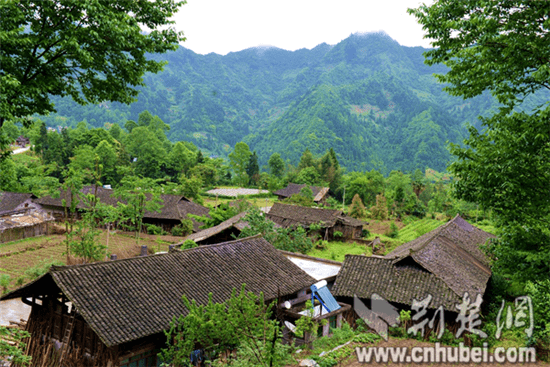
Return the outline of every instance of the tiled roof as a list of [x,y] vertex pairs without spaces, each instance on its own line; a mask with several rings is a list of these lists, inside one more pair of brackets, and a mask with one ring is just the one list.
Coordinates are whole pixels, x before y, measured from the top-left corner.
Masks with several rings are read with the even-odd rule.
[[267,218],[280,225],[285,228],[297,225],[301,225],[307,227],[313,223],[317,223],[322,222],[324,226],[331,227],[335,225],[337,221],[339,221],[346,225],[353,226],[362,226],[363,222],[354,218],[348,217],[343,214],[341,210],[327,209],[286,204],[275,202],[274,204],[266,215]]
[[[384,295],[380,292],[387,292],[386,288],[388,284],[401,288],[393,290],[402,296],[387,300],[404,303],[419,292],[428,289],[435,276],[449,291],[461,299],[466,291],[472,298],[479,294],[483,295],[488,281],[491,275],[488,260],[478,247],[494,236],[471,225],[457,215],[454,219],[432,231],[412,241],[400,246],[380,260],[350,259],[348,265],[348,256],[336,281],[338,292],[349,295],[352,289],[357,293],[363,291],[362,279],[369,274],[377,277],[383,274],[386,279],[371,282],[367,291]],[[438,288],[432,289],[434,297],[438,297],[441,301],[450,300],[447,291]],[[396,273],[395,269],[411,267],[417,272]],[[383,269],[389,266],[393,268],[392,272]],[[423,272],[416,271],[424,268]]]
[[[295,194],[299,194],[302,188],[303,188],[309,185],[303,184],[299,184],[289,183],[288,186],[273,193],[276,195],[281,196],[287,198]],[[322,200],[324,196],[328,193],[329,189],[328,187],[309,186],[313,193],[315,203]]]
[[494,236],[471,225],[458,215],[444,225],[415,240],[400,246],[384,257],[392,259],[402,259],[410,255],[416,262],[440,278],[456,293],[461,296],[466,292],[470,294],[484,293],[487,282],[491,275],[488,259],[478,247]]
[[0,214],[10,212],[16,209],[16,208],[27,200],[33,198],[37,198],[31,193],[26,193],[4,192],[0,192]]
[[[144,218],[164,219],[175,220],[186,219],[188,213],[199,215],[208,215],[209,209],[198,204],[192,202],[182,196],[174,195],[164,194],[160,196],[163,206],[159,212],[153,211],[145,211]],[[39,204],[53,206],[63,207],[62,200],[66,199],[67,205],[70,205],[70,191],[60,190],[60,195],[56,199],[50,196],[46,196],[36,200]],[[117,207],[118,202],[126,203],[125,201],[113,196],[114,191],[110,189],[106,189],[98,185],[96,195],[99,196],[100,202]],[[85,194],[94,193],[96,188],[93,186],[86,186],[80,191]],[[81,209],[86,209],[85,203],[81,202],[76,206]]]
[[189,235],[184,238],[182,242],[186,240],[190,239],[196,242],[202,241],[206,239],[222,232],[232,227],[234,227],[241,230],[249,224],[246,222],[242,221],[242,219],[246,214],[246,212],[242,212],[231,218],[213,227],[201,230],[195,233]]
[[188,312],[181,300],[181,296],[185,295],[201,304],[208,302],[208,294],[212,293],[214,302],[223,302],[229,298],[233,289],[240,289],[244,282],[247,290],[257,294],[263,292],[266,300],[294,293],[312,284],[316,281],[285,257],[264,239],[257,236],[215,245],[201,246],[185,251],[176,250],[169,253],[107,262],[52,268],[47,274],[35,281],[4,296],[0,300],[41,294],[52,288],[59,287],[90,326],[107,346],[112,346],[161,332],[166,329],[174,316],[184,315]]
[[441,280],[434,275],[418,267],[412,266],[395,266],[392,259],[359,255],[346,255],[345,260],[337,276],[332,292],[335,296],[352,297],[356,295],[360,298],[370,298],[374,292],[389,301],[408,305],[412,304],[413,299],[421,300],[430,295],[434,296],[428,308],[436,308],[443,305],[446,310],[455,311],[454,306],[461,298],[455,293]]
[[300,224],[304,226],[308,226],[313,223],[323,222],[327,226],[332,226],[335,224],[337,217],[343,213],[339,210],[326,209],[286,204],[275,202],[268,213],[266,214],[267,218],[284,227],[294,226],[292,225]]

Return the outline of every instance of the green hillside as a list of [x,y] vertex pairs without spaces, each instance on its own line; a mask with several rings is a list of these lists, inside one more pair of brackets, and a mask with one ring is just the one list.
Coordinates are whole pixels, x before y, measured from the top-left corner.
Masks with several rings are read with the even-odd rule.
[[128,106],[117,103],[80,106],[68,99],[53,98],[59,113],[41,117],[49,126],[74,126],[83,119],[96,128],[108,122],[124,125],[127,120],[137,120],[138,114],[145,110],[157,115],[171,127],[167,134],[171,141],[190,140],[209,155],[226,156],[237,142],[244,140],[259,154],[260,165],[265,165],[270,155],[278,150],[288,162],[296,163],[305,147],[318,154],[333,146],[343,166],[349,169],[379,169],[385,173],[395,169],[410,170],[428,167],[443,171],[450,159],[445,142],[462,142],[466,122],[478,124],[476,116],[496,107],[492,97],[484,95],[467,102],[447,95],[431,74],[445,71],[444,67],[429,67],[423,64],[422,48],[401,46],[387,35],[380,34],[353,35],[334,46],[322,44],[310,50],[303,49],[292,52],[274,48],[252,48],[222,56],[217,54],[199,55],[182,47],[171,53],[150,57],[168,62],[163,72],[143,77],[146,84],[135,103]]

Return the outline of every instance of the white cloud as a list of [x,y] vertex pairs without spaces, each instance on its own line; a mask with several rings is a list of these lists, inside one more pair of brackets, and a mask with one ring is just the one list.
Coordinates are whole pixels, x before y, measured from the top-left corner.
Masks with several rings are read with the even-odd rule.
[[407,13],[407,8],[415,8],[422,2],[417,0],[341,0],[337,1],[317,0],[188,0],[187,4],[181,7],[179,13],[174,17],[177,29],[183,31],[187,39],[183,46],[203,55],[212,52],[223,54],[261,45],[268,45],[289,50],[304,48],[312,48],[321,43],[335,44],[346,38],[351,34],[378,31],[384,31],[402,45],[430,47],[428,40],[422,39],[424,32],[414,17]]

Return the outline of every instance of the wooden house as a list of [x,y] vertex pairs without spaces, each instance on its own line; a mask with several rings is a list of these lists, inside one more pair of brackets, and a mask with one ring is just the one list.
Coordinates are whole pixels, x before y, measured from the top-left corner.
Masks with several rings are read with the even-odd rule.
[[266,301],[278,299],[282,301],[306,295],[305,290],[316,281],[262,238],[257,236],[210,246],[201,246],[184,251],[176,250],[163,254],[81,265],[52,267],[49,272],[31,283],[3,296],[0,300],[20,298],[32,308],[26,328],[31,334],[27,349],[33,360],[33,366],[57,365],[110,367],[151,366],[159,365],[157,354],[167,341],[164,334],[174,316],[184,315],[188,312],[180,298],[183,294],[201,304],[206,304],[210,292],[214,302],[223,302],[230,298],[233,289],[240,289],[244,282],[247,290],[257,294],[263,292]]
[[433,297],[427,309],[437,309],[440,305],[448,312],[457,312],[456,305],[460,303],[467,292],[471,300],[475,300],[478,294],[483,296],[491,273],[488,260],[479,247],[494,236],[471,225],[457,215],[454,219],[432,231],[395,249],[384,257],[377,256],[347,255],[333,287],[333,293],[342,301],[351,301],[355,295],[368,302],[375,293],[399,308],[410,308],[414,299],[420,301],[429,296]]
[[[335,239],[348,240],[361,237],[363,225],[363,222],[354,218],[346,216],[341,210],[327,209],[300,206],[280,203],[276,202],[265,216],[275,223],[285,228],[290,227],[301,226],[309,230],[312,224],[321,225],[321,230],[309,231],[319,235],[325,240]],[[341,233],[341,236],[334,236],[337,232]]]
[[[291,197],[292,195],[299,194],[302,189],[309,185],[303,184],[299,184],[289,183],[286,187],[273,193],[278,197],[278,200],[283,200]],[[312,191],[314,196],[313,201],[316,203],[325,203],[327,198],[329,197],[329,188],[325,187],[309,186]]]
[[[209,209],[201,205],[195,203],[180,195],[174,195],[164,194],[160,196],[162,207],[159,212],[153,211],[145,211],[143,219],[143,224],[152,224],[161,227],[164,231],[169,231],[175,226],[181,223],[181,220],[188,219],[187,214],[191,214],[205,216],[209,214]],[[64,190],[60,189],[60,193],[58,197],[47,196],[34,200],[58,220],[64,220],[65,208],[63,204],[63,199],[69,207],[72,200],[70,190]],[[126,203],[125,201],[114,196],[114,191],[100,186],[89,185],[84,187],[81,191],[84,194],[93,194],[97,196],[102,203],[117,207],[119,202]],[[77,209],[80,211],[88,209],[85,203],[81,201],[77,205]],[[194,231],[198,231],[201,224],[192,218]]]
[[33,194],[27,193],[2,192],[0,195],[0,243],[3,243],[48,234],[50,229],[50,223],[55,219],[46,213],[39,204],[32,201],[37,198]]

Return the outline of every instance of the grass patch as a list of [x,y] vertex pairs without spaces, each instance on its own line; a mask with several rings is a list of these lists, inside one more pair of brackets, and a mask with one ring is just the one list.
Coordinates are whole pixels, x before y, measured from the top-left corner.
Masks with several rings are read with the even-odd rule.
[[325,259],[338,261],[343,262],[346,254],[360,255],[364,255],[368,256],[372,255],[372,250],[370,247],[363,244],[341,242],[337,241],[329,242],[324,249],[318,249],[315,244],[314,247],[307,255]]
[[420,220],[412,222],[408,224],[404,227],[400,229],[398,234],[397,239],[405,243],[413,240],[429,232],[446,223],[445,221],[441,221],[434,219],[425,218]]

